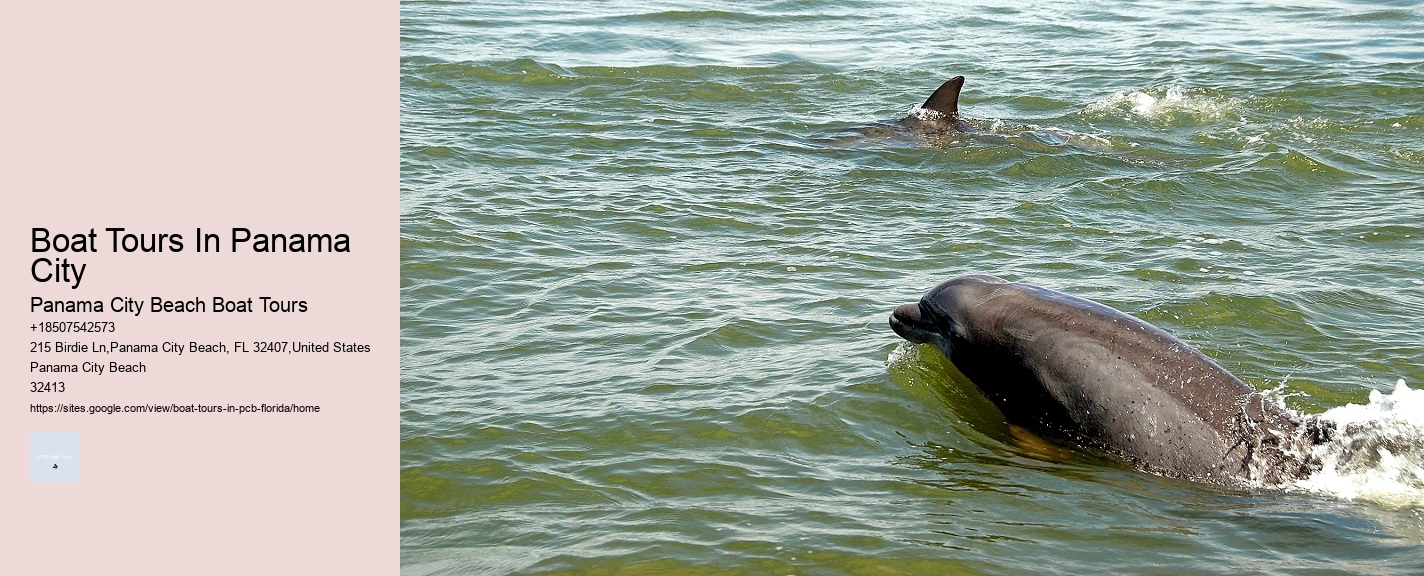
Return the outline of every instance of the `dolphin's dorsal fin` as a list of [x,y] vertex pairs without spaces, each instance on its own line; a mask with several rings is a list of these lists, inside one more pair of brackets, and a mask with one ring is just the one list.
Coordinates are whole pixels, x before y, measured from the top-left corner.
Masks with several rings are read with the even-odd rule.
[[965,80],[964,76],[956,76],[943,83],[924,103],[921,108],[936,111],[952,117],[958,117],[958,101],[960,92]]

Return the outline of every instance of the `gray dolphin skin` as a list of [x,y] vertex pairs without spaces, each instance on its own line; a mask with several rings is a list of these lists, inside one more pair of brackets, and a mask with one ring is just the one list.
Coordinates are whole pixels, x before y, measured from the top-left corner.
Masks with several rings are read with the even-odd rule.
[[908,115],[898,120],[886,122],[879,122],[853,129],[860,135],[877,139],[892,138],[898,135],[910,135],[933,140],[956,133],[973,133],[972,127],[960,118],[958,106],[959,95],[965,81],[965,76],[957,76],[944,82],[920,105],[910,111]]
[[1319,469],[1321,464],[1308,456],[1308,446],[1326,441],[1334,430],[1315,419],[1297,416],[1267,399],[1189,345],[1150,324],[1106,306],[1036,286],[1009,282],[989,275],[965,275],[940,283],[916,303],[897,306],[889,320],[892,330],[912,343],[932,343],[1001,410],[1007,420],[1049,438],[1115,454],[1152,473],[1223,485],[1272,486],[1302,478]]
[[961,75],[950,79],[945,82],[922,104],[921,108],[935,111],[950,117],[958,117],[958,103],[959,95],[965,81],[965,77]]

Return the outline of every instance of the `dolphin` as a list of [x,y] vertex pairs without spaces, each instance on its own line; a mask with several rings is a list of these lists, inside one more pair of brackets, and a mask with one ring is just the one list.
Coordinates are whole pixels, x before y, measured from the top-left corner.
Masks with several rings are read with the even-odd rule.
[[889,318],[891,329],[910,342],[933,344],[1000,409],[1006,419],[1050,439],[1113,454],[1153,473],[1221,485],[1274,486],[1305,477],[1322,467],[1307,448],[1329,440],[1334,427],[1313,418],[1302,417],[1269,400],[1191,346],[1151,324],[1104,305],[1040,287],[1011,282],[989,275],[964,275],[947,280],[930,290],[918,303],[899,305]]
[[1099,135],[1083,134],[1064,128],[1006,124],[997,120],[991,122],[960,116],[959,97],[965,82],[965,76],[956,76],[944,82],[922,103],[912,108],[906,116],[894,121],[882,121],[850,129],[855,134],[830,139],[839,144],[910,142],[915,145],[939,145],[970,142],[993,145],[1013,146],[1032,154],[1039,154],[1067,149],[1097,154],[1110,154],[1141,163],[1155,163],[1161,160],[1160,155],[1138,147],[1134,144],[1121,146]]
[[929,132],[966,131],[960,120],[958,105],[959,96],[966,78],[962,75],[951,78],[943,83],[918,107],[912,110],[907,117],[901,120],[901,124],[913,130]]
[[962,133],[977,133],[969,124],[960,118],[958,106],[959,95],[965,81],[965,76],[957,76],[944,82],[921,104],[911,109],[906,116],[896,121],[882,121],[853,129],[861,137],[871,137],[877,141],[899,137],[912,136],[917,140],[924,139],[939,139],[951,134]]

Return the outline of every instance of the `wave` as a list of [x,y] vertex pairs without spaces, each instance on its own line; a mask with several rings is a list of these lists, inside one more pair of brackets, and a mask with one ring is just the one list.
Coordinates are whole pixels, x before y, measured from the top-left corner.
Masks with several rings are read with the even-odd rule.
[[1240,100],[1210,93],[1202,90],[1188,89],[1176,85],[1149,89],[1118,92],[1088,106],[1084,112],[1090,116],[1138,118],[1180,124],[1202,123],[1239,118]]
[[1331,440],[1313,447],[1310,454],[1323,465],[1320,470],[1293,484],[1293,488],[1353,500],[1365,500],[1392,507],[1424,507],[1424,390],[1411,390],[1401,378],[1391,393],[1371,391],[1367,405],[1349,404],[1329,410],[1317,416],[1321,421],[1335,424],[1337,433]]

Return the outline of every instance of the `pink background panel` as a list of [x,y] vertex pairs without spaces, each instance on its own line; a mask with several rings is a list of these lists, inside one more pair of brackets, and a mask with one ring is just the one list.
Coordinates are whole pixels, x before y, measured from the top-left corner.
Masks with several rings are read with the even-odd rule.
[[[11,3],[0,10],[0,127],[0,212],[2,380],[0,386],[0,482],[6,530],[0,572],[18,574],[393,574],[399,572],[399,337],[398,8],[395,2],[81,2]],[[177,355],[31,354],[31,341],[108,342],[350,341],[371,345],[369,354]],[[28,311],[31,295],[52,299],[167,299],[272,297],[308,302],[303,314],[151,314],[41,314]],[[82,404],[320,404],[320,414],[33,414],[30,403]],[[80,431],[83,472],[79,483],[30,483],[27,473],[31,431]],[[239,226],[266,233],[346,233],[352,238],[350,254],[229,253],[230,229]],[[65,375],[66,393],[30,394],[30,361],[143,361],[148,374]],[[107,226],[136,232],[183,234],[182,253],[110,253]],[[30,228],[47,226],[53,233],[99,232],[97,254],[32,254]],[[30,265],[40,255],[88,265],[80,288],[31,280]],[[42,320],[115,321],[116,334],[39,334],[28,327]],[[221,235],[224,252],[196,253],[195,227]]]

